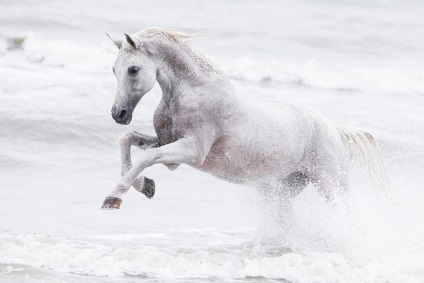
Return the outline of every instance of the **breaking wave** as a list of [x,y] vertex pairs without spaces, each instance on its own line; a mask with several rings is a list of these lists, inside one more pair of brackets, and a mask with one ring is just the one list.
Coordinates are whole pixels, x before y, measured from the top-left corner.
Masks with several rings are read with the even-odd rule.
[[[274,84],[281,84],[296,87],[319,89],[326,90],[355,92],[362,91],[372,92],[376,94],[401,93],[417,94],[422,95],[422,85],[423,75],[421,70],[411,68],[407,69],[388,66],[384,68],[360,67],[342,62],[330,65],[321,63],[313,59],[302,64],[291,62],[261,60],[250,58],[239,58],[216,62],[230,78],[253,83]],[[2,43],[4,53],[7,49],[11,52],[21,52],[25,60],[45,66],[71,69],[98,70],[110,71],[116,55],[116,49],[109,41],[104,41],[95,46],[82,43],[78,44],[70,41],[46,39],[32,34],[19,38],[7,38],[8,44]]]

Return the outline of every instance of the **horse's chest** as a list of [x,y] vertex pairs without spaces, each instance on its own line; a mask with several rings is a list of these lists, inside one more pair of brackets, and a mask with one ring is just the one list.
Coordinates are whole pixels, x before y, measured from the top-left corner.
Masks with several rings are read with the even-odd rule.
[[181,99],[166,105],[162,100],[156,110],[154,116],[154,128],[162,145],[171,143],[176,141],[182,137],[186,136],[189,131],[191,133],[197,129],[196,125],[200,124],[205,121],[199,121],[199,112],[196,102]]
[[153,120],[156,133],[162,145],[171,143],[175,141],[176,140],[175,135],[173,132],[173,119],[171,114],[170,111],[163,107],[160,107],[155,113],[154,118]]

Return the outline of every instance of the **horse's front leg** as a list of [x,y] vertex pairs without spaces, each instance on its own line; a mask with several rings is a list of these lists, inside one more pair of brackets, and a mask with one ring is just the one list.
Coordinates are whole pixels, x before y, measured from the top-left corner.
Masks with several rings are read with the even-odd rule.
[[190,165],[197,165],[202,164],[206,157],[206,155],[203,150],[201,150],[197,143],[191,139],[187,138],[183,138],[175,142],[156,148],[150,148],[144,151],[137,162],[120,180],[113,191],[108,196],[105,200],[102,207],[104,209],[118,209],[122,201],[121,198],[122,194],[127,192],[144,169],[154,164],[161,163],[167,164],[178,163],[184,163]]
[[[119,141],[121,153],[121,176],[125,176],[132,167],[131,156],[131,146],[136,146],[144,150],[148,148],[154,148],[160,145],[158,137],[153,136],[149,136],[139,133],[135,131],[125,133],[123,136],[121,136]],[[136,190],[144,194],[149,198],[153,197],[155,189],[155,185],[153,180],[141,175],[134,181],[133,185]]]

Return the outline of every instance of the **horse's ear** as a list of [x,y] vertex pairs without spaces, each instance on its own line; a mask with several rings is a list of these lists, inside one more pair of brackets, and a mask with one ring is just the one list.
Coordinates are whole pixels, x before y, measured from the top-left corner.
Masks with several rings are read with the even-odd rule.
[[118,49],[120,49],[122,45],[122,41],[120,40],[116,40],[112,39],[108,33],[106,33],[106,34]]
[[136,49],[137,49],[137,46],[135,42],[131,37],[131,36],[125,33],[124,34],[126,38],[127,43],[129,44]]

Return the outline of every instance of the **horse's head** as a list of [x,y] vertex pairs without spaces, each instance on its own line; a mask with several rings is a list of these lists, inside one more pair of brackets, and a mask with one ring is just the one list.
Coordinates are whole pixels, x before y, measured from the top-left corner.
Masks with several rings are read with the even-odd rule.
[[156,67],[154,61],[150,58],[140,42],[134,37],[125,34],[126,40],[122,41],[112,40],[119,50],[113,69],[114,72],[117,79],[117,89],[113,106],[111,112],[113,119],[120,124],[129,124],[132,118],[132,114],[137,104],[144,95],[153,88],[156,80]]

